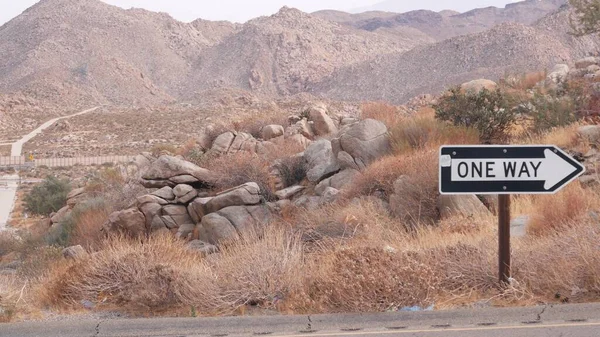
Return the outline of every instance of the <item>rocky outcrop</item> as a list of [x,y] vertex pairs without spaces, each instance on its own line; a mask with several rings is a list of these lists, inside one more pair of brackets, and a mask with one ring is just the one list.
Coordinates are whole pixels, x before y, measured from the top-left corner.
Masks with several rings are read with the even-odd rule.
[[284,127],[280,125],[267,125],[261,129],[261,138],[266,141],[279,137],[284,135]]
[[494,81],[489,80],[485,79],[479,79],[464,83],[461,85],[461,89],[468,94],[476,94],[483,90],[484,89],[491,91],[496,89],[497,85]]
[[315,194],[322,196],[326,189],[330,187],[340,190],[353,181],[356,176],[360,174],[360,172],[354,169],[346,169],[342,171],[329,178],[325,179],[318,184],[315,188]]
[[391,147],[387,127],[382,122],[371,119],[366,119],[355,124],[340,132],[339,137],[331,141],[333,152],[342,169],[348,169],[363,170],[374,161],[390,153]]
[[146,220],[144,214],[135,208],[125,210],[116,212],[110,215],[108,221],[103,226],[102,230],[108,233],[122,233],[132,237],[141,237],[145,236],[147,232],[146,227]]
[[248,231],[250,231],[267,223],[271,220],[271,212],[267,206],[231,206],[223,209],[215,213],[211,213],[203,218],[197,229],[200,240],[215,245],[238,238]]
[[[273,212],[278,209],[277,205],[260,205],[262,198],[258,184],[251,182],[222,192],[212,197],[205,197],[206,193],[195,189],[192,185],[179,184],[172,188],[167,186],[139,198],[133,208],[111,214],[108,221],[104,224],[103,229],[106,233],[124,233],[132,237],[142,237],[158,233],[170,233],[183,240],[191,241],[199,238],[211,244],[216,244],[222,241],[232,239],[256,225],[264,225],[270,221]],[[213,249],[206,249],[205,252],[213,252]]]
[[568,78],[569,73],[569,69],[568,65],[564,64],[558,64],[554,66],[554,68],[548,73],[547,78],[547,83],[560,84],[565,82]]
[[339,171],[340,167],[334,155],[331,141],[324,139],[322,139],[311,143],[304,153],[304,157],[306,162],[308,181],[315,182],[319,182],[330,175]]
[[190,184],[198,186],[209,186],[215,183],[215,176],[209,171],[194,164],[179,158],[171,156],[163,155],[147,167],[142,173],[142,185],[148,188],[152,188],[173,187],[179,184]]
[[326,105],[317,105],[310,108],[309,113],[310,119],[313,123],[313,127],[314,131],[317,136],[324,136],[337,133],[338,129],[334,122],[328,114]]
[[220,193],[206,203],[206,213],[212,213],[227,207],[247,205],[255,205],[261,202],[260,187],[255,183],[247,183],[243,185]]
[[578,134],[584,139],[588,142],[597,146],[600,145],[600,125],[586,125],[588,126],[583,126],[578,129]]
[[302,186],[296,185],[298,186],[292,186],[278,191],[274,194],[281,200],[285,200],[293,198],[296,195],[302,192],[305,188],[306,187]]
[[442,220],[454,216],[465,216],[465,217],[490,213],[490,212],[481,201],[474,195],[439,195],[437,206]]
[[85,257],[88,255],[85,249],[80,245],[76,246],[74,246],[68,247],[62,250],[62,254],[64,258],[68,259],[75,260]]

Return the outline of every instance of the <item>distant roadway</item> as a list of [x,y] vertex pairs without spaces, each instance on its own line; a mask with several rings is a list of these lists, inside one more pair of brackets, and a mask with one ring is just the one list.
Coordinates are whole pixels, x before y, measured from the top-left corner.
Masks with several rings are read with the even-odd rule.
[[0,324],[0,336],[41,337],[78,337],[85,336],[108,337],[156,337],[160,336],[179,337],[213,336],[217,337],[254,336],[293,337],[368,336],[372,337],[395,336],[437,337],[498,337],[502,336],[519,337],[593,337],[600,336],[600,304],[542,306],[522,308],[491,308],[472,310],[434,311],[426,312],[402,312],[375,314],[344,314],[336,315],[233,317],[219,318],[172,318],[93,320],[75,317],[62,321],[32,322]]

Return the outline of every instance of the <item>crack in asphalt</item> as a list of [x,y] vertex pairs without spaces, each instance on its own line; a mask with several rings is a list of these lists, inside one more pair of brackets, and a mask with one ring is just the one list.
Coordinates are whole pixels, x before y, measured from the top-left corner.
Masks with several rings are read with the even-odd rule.
[[95,329],[95,333],[93,337],[96,337],[100,335],[100,328],[101,324],[105,321],[104,320],[100,321],[96,326]]
[[547,303],[542,309],[541,312],[538,313],[537,316],[536,320],[539,321],[541,321],[541,317],[544,313],[548,307]]

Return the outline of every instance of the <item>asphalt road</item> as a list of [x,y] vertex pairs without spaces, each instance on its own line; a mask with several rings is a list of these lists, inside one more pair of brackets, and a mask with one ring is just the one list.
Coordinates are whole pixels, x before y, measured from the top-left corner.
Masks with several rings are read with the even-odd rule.
[[8,221],[13,207],[17,189],[18,185],[18,175],[6,175],[4,176],[0,176],[0,231],[4,230]]
[[22,149],[23,145],[29,141],[59,120],[66,119],[92,112],[98,109],[100,107],[93,107],[95,108],[88,109],[68,116],[58,117],[50,120],[44,123],[40,126],[28,134],[24,136],[19,140],[11,144],[11,157],[19,157],[22,153]]
[[108,337],[159,337],[181,337],[212,336],[216,337],[255,336],[288,337],[370,336],[465,337],[497,337],[501,336],[520,337],[593,337],[600,336],[600,304],[544,306],[525,308],[497,308],[473,310],[418,312],[405,312],[378,314],[357,314],[294,316],[231,317],[223,318],[174,318],[95,320],[71,319],[64,321],[13,323],[0,325],[0,337],[80,337],[85,336]]

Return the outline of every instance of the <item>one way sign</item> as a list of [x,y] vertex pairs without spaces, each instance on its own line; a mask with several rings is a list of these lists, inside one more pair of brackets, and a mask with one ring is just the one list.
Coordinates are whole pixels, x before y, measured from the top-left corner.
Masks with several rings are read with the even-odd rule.
[[494,146],[485,145],[481,146],[442,146],[440,154],[440,193],[445,194],[553,194],[585,172],[584,166],[555,146]]

